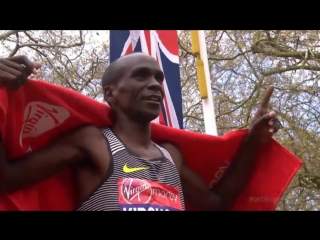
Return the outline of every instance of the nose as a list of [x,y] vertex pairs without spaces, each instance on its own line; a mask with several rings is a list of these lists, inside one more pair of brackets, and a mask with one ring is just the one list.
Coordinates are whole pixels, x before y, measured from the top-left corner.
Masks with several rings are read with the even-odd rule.
[[151,76],[153,77],[149,77],[151,78],[149,79],[147,87],[149,91],[150,90],[155,92],[159,92],[163,95],[164,95],[163,90],[162,83],[160,83],[160,82],[156,80],[154,76]]

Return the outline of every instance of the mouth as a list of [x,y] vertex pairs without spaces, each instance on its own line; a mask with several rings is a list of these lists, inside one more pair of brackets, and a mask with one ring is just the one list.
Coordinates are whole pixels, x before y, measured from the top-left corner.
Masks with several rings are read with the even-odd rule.
[[160,104],[162,100],[162,97],[159,95],[149,95],[151,96],[144,97],[143,100],[154,103]]

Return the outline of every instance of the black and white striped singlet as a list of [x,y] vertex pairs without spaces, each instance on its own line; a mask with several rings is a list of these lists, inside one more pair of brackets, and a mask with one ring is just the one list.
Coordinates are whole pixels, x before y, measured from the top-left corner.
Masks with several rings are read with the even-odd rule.
[[163,157],[151,160],[146,160],[136,156],[128,150],[109,128],[100,130],[108,140],[111,159],[108,173],[105,180],[97,188],[93,193],[78,209],[78,211],[181,211],[185,210],[185,206],[181,184],[178,172],[170,155],[167,150],[155,144],[155,145],[162,153]]

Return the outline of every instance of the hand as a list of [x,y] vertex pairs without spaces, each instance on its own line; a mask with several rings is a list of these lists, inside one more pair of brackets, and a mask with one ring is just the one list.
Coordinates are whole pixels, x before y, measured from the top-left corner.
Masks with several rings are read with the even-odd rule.
[[250,125],[248,138],[255,142],[260,143],[266,143],[272,138],[273,134],[277,132],[280,128],[280,123],[278,119],[276,117],[276,113],[273,111],[268,111],[268,105],[273,92],[274,88],[275,87],[271,86],[267,89],[267,91],[263,99],[259,108],[253,118]]
[[33,63],[25,56],[14,56],[16,57],[4,58],[0,59],[0,87],[5,85],[6,86],[11,89],[16,89],[20,87],[21,85],[25,84],[28,78],[32,73],[36,74],[38,69],[41,67],[41,63]]

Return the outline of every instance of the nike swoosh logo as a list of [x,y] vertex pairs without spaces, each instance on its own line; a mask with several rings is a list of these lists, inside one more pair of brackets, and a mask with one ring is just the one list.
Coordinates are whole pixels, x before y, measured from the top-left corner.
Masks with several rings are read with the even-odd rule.
[[143,167],[129,168],[126,163],[123,167],[123,171],[126,173],[132,173],[137,171],[146,170],[150,168],[148,167]]

